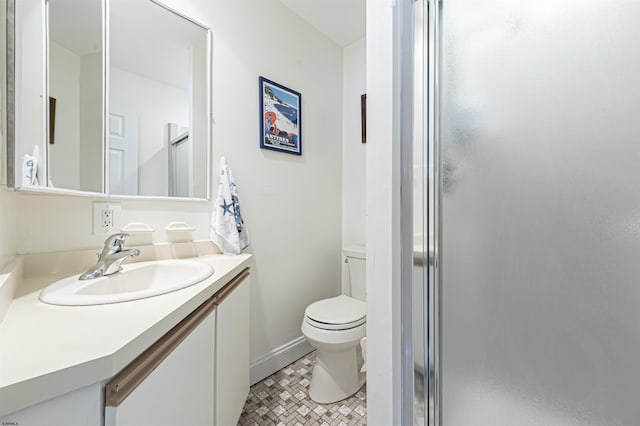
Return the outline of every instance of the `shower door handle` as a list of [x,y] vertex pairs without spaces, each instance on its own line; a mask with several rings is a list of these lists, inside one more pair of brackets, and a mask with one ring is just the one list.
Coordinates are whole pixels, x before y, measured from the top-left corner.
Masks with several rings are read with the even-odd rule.
[[425,256],[425,251],[419,249],[418,251],[414,249],[413,254],[413,265],[421,267],[433,266],[435,263],[435,251],[431,246]]

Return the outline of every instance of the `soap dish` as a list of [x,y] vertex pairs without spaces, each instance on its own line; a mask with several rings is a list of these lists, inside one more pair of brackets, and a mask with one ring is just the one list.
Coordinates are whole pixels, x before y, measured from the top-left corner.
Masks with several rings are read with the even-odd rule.
[[168,232],[186,232],[195,231],[195,228],[191,226],[184,222],[172,222],[164,229]]
[[145,223],[141,222],[132,222],[124,226],[121,230],[122,232],[135,234],[144,233],[148,233],[155,232],[155,229]]

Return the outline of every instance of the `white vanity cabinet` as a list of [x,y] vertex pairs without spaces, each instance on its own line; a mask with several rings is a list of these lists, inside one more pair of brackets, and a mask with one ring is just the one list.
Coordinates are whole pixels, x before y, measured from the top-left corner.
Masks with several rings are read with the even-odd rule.
[[[105,426],[180,425],[212,425],[214,410],[213,404],[215,383],[214,368],[216,317],[215,304],[209,301],[183,321],[108,383],[105,389]],[[206,310],[198,315],[202,309]]]
[[25,426],[41,426],[53,424],[63,424],[67,426],[101,426],[103,414],[103,395],[102,390],[103,384],[97,383],[74,391],[9,414],[0,418],[0,425]]
[[215,295],[191,314],[108,383],[105,389],[105,426],[177,425],[203,425],[227,426],[237,424],[249,390],[249,286],[248,271],[244,270]]
[[249,373],[250,354],[249,349],[249,310],[250,294],[249,279],[247,278],[234,289],[219,303],[216,314],[217,318],[216,349],[216,403],[215,408],[216,426],[223,426],[236,425],[238,421],[249,391],[250,380]]
[[1,417],[0,424],[37,426],[61,423],[70,426],[128,426],[199,425],[227,426],[237,424],[249,390],[249,272],[246,268],[214,295],[201,305],[109,381],[93,384]]

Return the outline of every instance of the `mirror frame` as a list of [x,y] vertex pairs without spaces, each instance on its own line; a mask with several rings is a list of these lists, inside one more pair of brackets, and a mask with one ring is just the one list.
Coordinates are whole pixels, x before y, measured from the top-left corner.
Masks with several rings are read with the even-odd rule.
[[6,72],[4,85],[6,83],[6,99],[3,100],[5,108],[6,120],[6,126],[5,145],[6,153],[5,176],[0,177],[0,182],[5,183],[7,187],[13,189],[16,187],[15,148],[15,64],[15,0],[6,0],[6,53]]
[[[212,148],[213,121],[212,116],[212,53],[213,37],[211,28],[157,0],[146,0],[198,26],[206,31],[206,120],[207,124],[206,141],[206,181],[204,197],[180,197],[141,195],[126,195],[110,194],[109,187],[108,133],[109,101],[109,78],[110,56],[109,46],[110,24],[109,14],[110,0],[101,0],[102,16],[103,77],[102,86],[103,95],[102,104],[103,115],[102,128],[102,192],[92,192],[44,186],[22,187],[17,180],[18,162],[16,155],[16,84],[16,65],[15,61],[16,31],[15,0],[7,0],[7,6],[7,168],[7,186],[20,191],[79,196],[95,198],[106,198],[128,200],[151,200],[174,201],[207,202],[211,200]],[[48,110],[47,102],[49,93],[48,32],[48,22],[45,22],[46,44],[43,48],[44,57],[45,89],[46,93],[42,98],[43,112]],[[42,0],[45,13],[48,19],[48,0]],[[47,148],[45,156],[48,164],[48,136],[44,136]],[[45,117],[45,126],[49,127],[49,113]]]

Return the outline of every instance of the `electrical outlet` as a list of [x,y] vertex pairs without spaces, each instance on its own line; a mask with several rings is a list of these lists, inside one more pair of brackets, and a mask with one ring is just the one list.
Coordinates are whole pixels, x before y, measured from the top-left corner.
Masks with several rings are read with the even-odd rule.
[[119,203],[95,202],[93,204],[93,235],[102,235],[111,234],[119,231],[120,221],[120,216],[121,208]]
[[113,228],[113,210],[109,208],[106,208],[102,210],[102,225],[103,229],[110,230],[114,229]]

